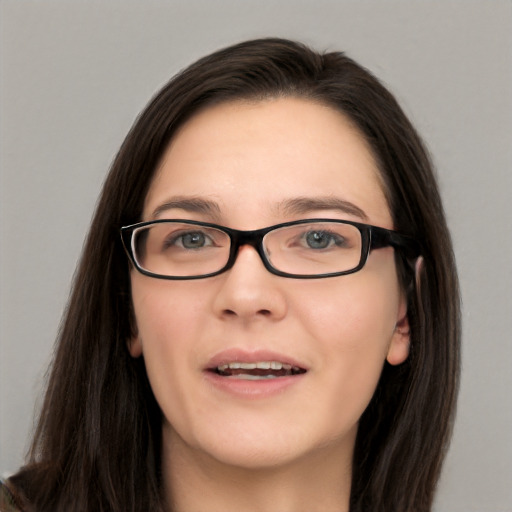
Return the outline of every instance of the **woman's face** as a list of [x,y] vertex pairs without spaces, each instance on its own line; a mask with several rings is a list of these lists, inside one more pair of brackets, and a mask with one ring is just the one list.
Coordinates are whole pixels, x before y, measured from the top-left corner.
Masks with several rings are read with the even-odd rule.
[[[129,347],[134,358],[143,354],[152,389],[164,415],[164,445],[177,447],[182,456],[204,457],[239,467],[256,468],[284,465],[322,453],[350,460],[359,418],[373,395],[385,360],[399,365],[408,355],[408,331],[405,300],[398,281],[391,247],[372,251],[364,268],[356,273],[331,278],[302,280],[280,277],[268,272],[253,247],[242,246],[233,269],[205,280],[171,281],[147,277],[133,270],[131,278],[137,333]],[[328,107],[301,99],[283,98],[252,103],[234,102],[211,107],[197,114],[180,129],[165,153],[145,200],[143,219],[187,219],[210,222],[241,230],[251,230],[293,220],[319,217],[357,221],[393,229],[390,212],[381,187],[377,166],[366,142],[343,115]],[[287,364],[302,369],[300,374],[269,379],[256,377],[251,365],[243,375],[221,376],[214,370],[224,363],[259,363]]]

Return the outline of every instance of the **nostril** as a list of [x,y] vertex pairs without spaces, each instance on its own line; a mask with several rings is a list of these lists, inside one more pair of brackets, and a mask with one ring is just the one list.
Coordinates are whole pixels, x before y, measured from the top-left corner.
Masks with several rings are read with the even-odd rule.
[[[267,317],[272,315],[271,311],[267,309],[261,309],[256,312],[256,315],[259,315]],[[238,316],[236,312],[230,309],[226,309],[222,312],[227,316]]]

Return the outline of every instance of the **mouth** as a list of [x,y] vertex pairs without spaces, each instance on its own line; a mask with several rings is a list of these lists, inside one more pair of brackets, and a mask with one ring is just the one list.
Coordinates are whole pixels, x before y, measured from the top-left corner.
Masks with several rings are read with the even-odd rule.
[[219,364],[220,365],[207,369],[211,372],[222,377],[234,379],[247,380],[261,380],[274,379],[299,375],[306,373],[306,369],[286,363],[272,360],[272,361],[245,362],[235,361]]

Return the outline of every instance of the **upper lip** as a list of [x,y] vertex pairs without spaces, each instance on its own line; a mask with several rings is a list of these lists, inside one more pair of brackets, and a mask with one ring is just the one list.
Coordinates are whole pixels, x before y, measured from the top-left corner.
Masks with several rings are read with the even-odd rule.
[[303,361],[300,361],[290,356],[270,350],[261,349],[255,350],[249,350],[237,348],[229,348],[216,353],[206,364],[205,370],[209,370],[217,368],[219,366],[235,362],[247,363],[268,362],[275,361],[305,370],[309,370],[307,366]]

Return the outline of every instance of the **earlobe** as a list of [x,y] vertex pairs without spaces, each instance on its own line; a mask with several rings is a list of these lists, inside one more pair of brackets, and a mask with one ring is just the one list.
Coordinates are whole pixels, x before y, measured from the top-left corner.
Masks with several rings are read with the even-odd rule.
[[409,354],[410,340],[410,332],[408,326],[405,329],[397,328],[394,334],[390,345],[388,351],[387,356],[387,360],[389,364],[394,365],[398,365],[404,362],[407,358]]
[[130,355],[134,358],[139,358],[142,354],[142,341],[139,335],[137,328],[132,321],[132,334],[131,338],[127,340],[127,345]]
[[137,324],[132,306],[130,309],[130,315],[129,320],[130,324],[131,336],[127,341],[127,347],[130,354],[133,358],[139,358],[142,354],[142,342],[139,333]]
[[140,338],[137,336],[135,336],[130,339],[127,342],[128,349],[130,354],[133,358],[137,358],[141,356],[142,354],[142,344]]
[[409,354],[410,342],[410,327],[407,312],[407,308],[404,298],[402,305],[399,319],[396,324],[388,350],[387,356],[386,358],[389,364],[394,365],[398,365],[404,362],[407,358]]

